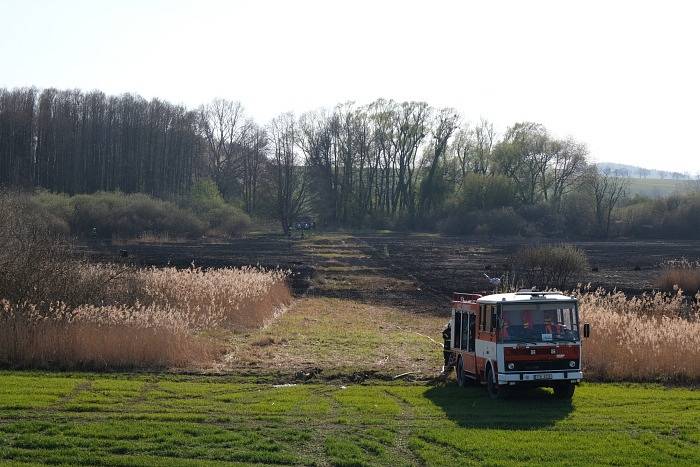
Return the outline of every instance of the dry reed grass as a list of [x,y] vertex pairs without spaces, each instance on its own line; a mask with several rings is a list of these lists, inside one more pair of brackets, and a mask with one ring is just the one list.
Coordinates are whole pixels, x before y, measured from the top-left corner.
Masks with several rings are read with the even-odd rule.
[[204,336],[220,333],[222,327],[234,330],[260,326],[273,317],[276,309],[290,302],[291,297],[286,285],[286,272],[266,271],[253,268],[204,270],[200,269],[180,270],[173,268],[137,270],[126,266],[95,264],[76,261],[71,245],[34,210],[27,194],[0,192],[0,332],[0,366],[91,369],[184,366],[211,360],[217,350],[214,340]]
[[219,345],[206,335],[223,327],[235,330],[261,326],[274,317],[277,310],[292,300],[286,284],[286,272],[269,271],[253,268],[204,270],[200,269],[179,270],[172,268],[135,270],[113,265],[75,265],[85,283],[92,284],[96,277],[109,282],[97,289],[102,296],[92,298],[88,304],[70,306],[64,303],[50,304],[13,304],[6,300],[0,301],[0,365],[12,367],[103,369],[178,367],[209,364],[221,350]]
[[181,270],[174,268],[154,268],[138,271],[138,279],[145,301],[163,306],[170,306],[174,304],[186,304],[189,315],[194,319],[205,319],[213,322],[206,326],[221,325],[236,329],[243,329],[260,327],[270,321],[279,307],[290,303],[291,295],[286,282],[287,272],[277,270],[269,271],[251,267],[244,267],[239,269],[229,268],[204,270],[200,268]]
[[678,289],[691,293],[696,293],[700,292],[700,261],[690,261],[685,258],[665,262],[661,265],[663,270],[657,281],[657,285],[660,289],[668,291]]
[[647,294],[640,297],[627,298],[622,292],[607,293],[600,291],[579,294],[582,321],[592,323],[591,337],[584,343],[584,359],[587,377],[609,380],[661,381],[674,382],[700,381],[700,311],[698,307],[700,294],[695,297],[695,302],[689,304],[680,291],[672,294],[664,293]]

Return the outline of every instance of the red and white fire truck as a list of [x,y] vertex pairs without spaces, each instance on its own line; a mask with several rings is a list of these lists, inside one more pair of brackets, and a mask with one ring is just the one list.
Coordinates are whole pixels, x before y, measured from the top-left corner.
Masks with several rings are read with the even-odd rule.
[[587,324],[580,326],[577,299],[555,292],[539,292],[531,290],[522,290],[518,292],[488,295],[457,293],[453,296],[451,320],[443,336],[445,340],[445,372],[455,368],[458,386],[464,386],[470,382],[486,383],[490,397],[497,398],[508,388],[528,386],[553,387],[555,396],[568,399],[572,397],[576,386],[583,378],[581,367],[581,330],[584,337],[588,337],[591,327]]

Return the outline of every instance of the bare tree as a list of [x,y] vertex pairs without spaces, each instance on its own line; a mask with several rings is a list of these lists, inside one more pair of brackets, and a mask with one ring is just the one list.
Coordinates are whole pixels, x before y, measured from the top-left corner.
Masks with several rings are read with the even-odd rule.
[[600,235],[607,238],[609,236],[613,211],[627,194],[629,183],[627,179],[615,176],[608,170],[601,171],[596,166],[591,166],[587,175],[587,184],[591,192],[594,202],[596,219],[598,230]]
[[243,108],[240,102],[217,99],[200,108],[199,128],[207,147],[207,160],[209,171],[223,192],[226,192],[226,178],[238,175],[242,163],[241,156],[241,143],[248,129],[245,121]]
[[552,156],[550,160],[549,167],[543,175],[543,187],[545,194],[550,193],[549,199],[557,211],[561,206],[562,199],[579,185],[585,173],[588,152],[586,146],[570,138],[562,141],[555,141],[550,144],[550,149]]
[[291,225],[294,220],[304,209],[307,195],[305,166],[297,153],[297,130],[294,114],[286,113],[275,118],[270,125],[270,133],[273,150],[273,156],[272,161],[276,192],[277,215],[285,234],[289,234]]

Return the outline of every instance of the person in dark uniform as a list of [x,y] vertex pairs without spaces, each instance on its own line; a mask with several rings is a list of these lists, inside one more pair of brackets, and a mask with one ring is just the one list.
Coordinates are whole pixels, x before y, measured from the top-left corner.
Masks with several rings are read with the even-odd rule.
[[449,321],[442,333],[443,339],[443,347],[444,367],[446,371],[449,366],[451,355],[451,324]]

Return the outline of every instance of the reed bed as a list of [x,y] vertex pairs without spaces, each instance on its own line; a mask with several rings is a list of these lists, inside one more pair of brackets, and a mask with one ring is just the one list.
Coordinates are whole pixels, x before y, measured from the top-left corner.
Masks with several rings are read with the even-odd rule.
[[694,382],[700,381],[700,312],[698,308],[700,293],[690,302],[680,290],[675,293],[664,293],[660,292],[629,298],[620,292],[607,293],[601,290],[579,294],[581,321],[592,323],[591,337],[584,343],[584,359],[587,377],[604,380]]
[[[178,270],[174,268],[154,268],[137,270],[111,265],[82,264],[75,266],[78,270],[75,294],[68,298],[79,297],[89,303],[70,305],[65,302],[33,304],[26,302],[12,304],[9,300],[0,300],[0,365],[11,367],[82,369],[109,369],[175,367],[188,367],[210,364],[223,349],[209,336],[221,330],[240,330],[261,326],[273,318],[276,312],[292,300],[286,282],[286,272],[253,268],[204,270],[200,269]],[[87,297],[81,284],[95,285],[96,277],[100,286],[95,288],[97,296]]]
[[242,329],[256,328],[264,325],[272,319],[277,308],[290,302],[291,296],[286,281],[287,272],[278,270],[269,271],[252,267],[234,268],[204,270],[200,268],[181,270],[174,268],[155,268],[138,271],[138,279],[145,300],[166,307],[175,304],[186,304],[191,319],[206,319],[229,328]]
[[668,291],[680,289],[690,293],[696,293],[700,292],[700,261],[690,261],[685,258],[678,260],[673,260],[662,263],[662,271],[657,280],[657,285],[660,289]]

